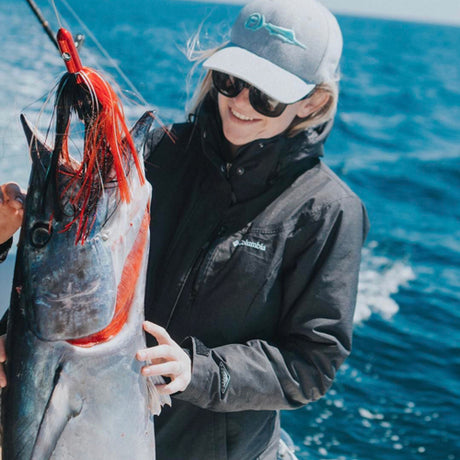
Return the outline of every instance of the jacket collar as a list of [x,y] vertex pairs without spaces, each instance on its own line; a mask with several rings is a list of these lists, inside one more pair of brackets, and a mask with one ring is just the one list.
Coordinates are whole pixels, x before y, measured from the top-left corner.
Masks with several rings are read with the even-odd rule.
[[306,164],[311,164],[311,159],[321,157],[323,153],[323,144],[332,127],[332,121],[325,124],[300,133],[290,138],[284,135],[279,135],[269,139],[262,139],[251,142],[239,148],[235,157],[231,157],[228,144],[224,137],[220,118],[217,107],[216,99],[209,95],[204,101],[198,112],[197,121],[204,153],[229,181],[232,189],[234,202],[241,202],[252,198],[264,192],[277,180],[287,174],[293,174],[298,175],[308,168]]

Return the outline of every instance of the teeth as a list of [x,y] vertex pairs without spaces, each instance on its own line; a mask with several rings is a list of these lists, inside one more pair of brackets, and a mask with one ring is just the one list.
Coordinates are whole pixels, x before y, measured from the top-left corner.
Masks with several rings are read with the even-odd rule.
[[252,121],[255,119],[245,116],[242,114],[232,109],[230,109],[233,115],[237,118],[244,121]]

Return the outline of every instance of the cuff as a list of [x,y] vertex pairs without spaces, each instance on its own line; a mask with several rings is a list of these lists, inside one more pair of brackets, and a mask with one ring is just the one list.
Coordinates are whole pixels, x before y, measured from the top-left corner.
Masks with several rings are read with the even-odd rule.
[[8,311],[10,310],[7,310],[4,314],[0,321],[0,335],[2,335],[6,334],[7,330],[8,316]]
[[190,383],[184,391],[174,394],[173,397],[197,405],[199,405],[203,403],[204,394],[212,377],[212,369],[210,368],[209,361],[211,353],[210,349],[197,339],[193,337],[187,337],[181,344],[181,346],[190,356],[192,363],[192,373]]
[[13,242],[13,238],[12,237],[7,240],[7,241],[0,245],[0,263],[4,261],[6,258],[11,247]]

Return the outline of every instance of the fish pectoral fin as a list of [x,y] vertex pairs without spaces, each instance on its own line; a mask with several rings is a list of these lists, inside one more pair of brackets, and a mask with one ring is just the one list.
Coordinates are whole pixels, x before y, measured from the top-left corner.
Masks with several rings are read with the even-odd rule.
[[71,391],[71,380],[66,373],[59,369],[56,373],[55,384],[42,419],[31,457],[31,460],[45,460],[50,458],[65,427],[70,419],[79,415],[82,409],[83,401],[81,397]]
[[169,395],[160,394],[156,386],[158,384],[163,384],[165,383],[162,377],[148,377],[147,380],[148,402],[148,407],[151,414],[156,415],[160,415],[162,406],[166,404],[171,406],[171,399]]

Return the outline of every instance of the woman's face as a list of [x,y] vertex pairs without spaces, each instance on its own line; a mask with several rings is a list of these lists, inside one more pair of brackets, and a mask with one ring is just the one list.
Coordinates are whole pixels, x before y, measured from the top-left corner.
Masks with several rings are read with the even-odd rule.
[[246,87],[233,99],[218,93],[218,105],[222,123],[224,136],[230,144],[233,149],[246,144],[257,139],[267,139],[282,133],[288,128],[296,116],[305,116],[304,111],[305,101],[301,101],[288,105],[282,114],[278,118],[267,117],[257,112],[251,105],[249,101],[249,91]]

